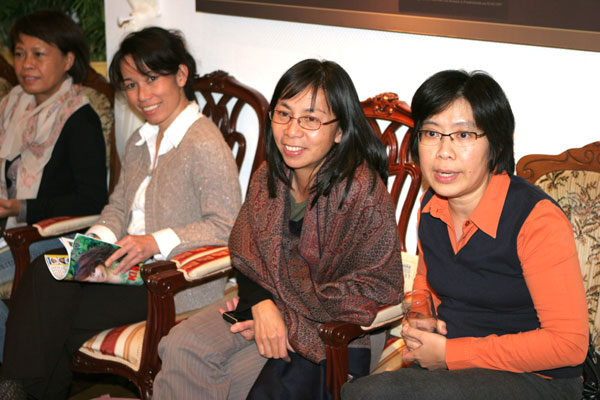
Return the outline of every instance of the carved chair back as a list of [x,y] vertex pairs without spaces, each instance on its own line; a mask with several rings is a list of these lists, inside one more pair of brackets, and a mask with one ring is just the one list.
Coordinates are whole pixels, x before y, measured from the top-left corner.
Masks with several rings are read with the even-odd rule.
[[[406,243],[405,239],[411,214],[421,185],[421,171],[417,164],[410,160],[409,143],[410,135],[414,126],[409,106],[404,101],[400,101],[397,94],[389,92],[377,95],[361,102],[364,113],[373,129],[387,148],[388,155],[389,171],[388,188],[397,208],[400,206],[400,198],[404,195],[398,220],[398,232],[401,240],[402,250],[406,252]],[[410,176],[410,182],[406,181]]]
[[254,111],[258,120],[257,146],[251,172],[252,174],[265,159],[265,153],[262,135],[268,114],[268,103],[262,94],[240,82],[225,71],[218,70],[195,79],[194,89],[201,94],[200,103],[204,103],[202,113],[211,119],[221,131],[226,141],[234,152],[238,171],[241,169],[247,147],[246,138],[237,128],[245,105],[249,105]]

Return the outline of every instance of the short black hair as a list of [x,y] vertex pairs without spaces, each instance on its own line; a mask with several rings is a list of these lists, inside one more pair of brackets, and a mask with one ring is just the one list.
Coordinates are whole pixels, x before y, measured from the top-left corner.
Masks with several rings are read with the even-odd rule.
[[470,73],[462,70],[447,70],[436,73],[426,80],[416,91],[411,104],[412,115],[415,126],[411,139],[411,153],[414,159],[418,162],[418,132],[421,128],[425,120],[443,111],[459,98],[463,98],[470,104],[477,127],[485,133],[489,143],[489,172],[496,174],[504,172],[513,175],[515,166],[514,151],[514,136],[515,122],[511,107],[505,93],[497,82],[488,74],[482,71],[474,71]]
[[27,35],[37,38],[55,46],[65,55],[70,52],[74,55],[74,62],[68,73],[72,78],[74,83],[81,83],[86,79],[89,65],[89,51],[87,43],[80,27],[69,17],[61,12],[54,10],[40,10],[24,16],[18,19],[12,27],[9,34],[11,51],[14,52],[15,46],[20,40],[20,35]]
[[[364,114],[354,85],[349,75],[340,65],[334,62],[314,59],[306,59],[296,64],[286,71],[276,85],[270,104],[271,112],[280,100],[289,99],[309,88],[315,97],[319,88],[323,91],[328,105],[338,121],[337,123],[342,132],[341,143],[334,143],[329,152],[325,155],[323,165],[326,169],[323,173],[319,172],[320,177],[310,190],[316,192],[312,205],[316,203],[319,196],[329,194],[334,185],[347,178],[346,193],[341,201],[343,202],[352,182],[356,169],[365,161],[375,176],[377,174],[386,182],[388,174],[388,161],[384,145],[371,128]],[[265,134],[266,157],[269,169],[268,182],[270,196],[275,197],[275,182],[277,178],[291,187],[291,183],[283,168],[284,162],[275,142],[270,121],[265,124]]]
[[138,71],[143,74],[147,75],[151,72],[164,76],[176,74],[181,64],[186,65],[188,70],[188,77],[183,89],[188,100],[192,101],[196,100],[193,86],[196,75],[196,62],[187,49],[184,38],[180,32],[175,30],[168,30],[158,27],[148,27],[136,32],[129,33],[121,43],[111,62],[109,69],[109,76],[112,84],[120,90],[123,86],[123,77],[121,71],[121,63],[126,56],[131,56]]

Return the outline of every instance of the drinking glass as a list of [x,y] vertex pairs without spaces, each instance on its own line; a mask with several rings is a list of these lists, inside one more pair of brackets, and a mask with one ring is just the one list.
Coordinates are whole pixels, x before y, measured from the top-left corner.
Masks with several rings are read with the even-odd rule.
[[406,293],[402,302],[405,320],[409,326],[428,332],[436,332],[437,318],[435,308],[431,292],[425,289],[419,289]]

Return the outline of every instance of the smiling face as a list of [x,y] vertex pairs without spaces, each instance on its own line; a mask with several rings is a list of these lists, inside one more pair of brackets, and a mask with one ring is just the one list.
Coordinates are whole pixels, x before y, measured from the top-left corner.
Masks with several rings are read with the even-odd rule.
[[[294,170],[294,179],[303,188],[310,184],[310,178],[314,177],[324,158],[334,144],[341,141],[342,133],[337,122],[322,126],[317,130],[308,130],[300,127],[296,118],[285,124],[271,123],[274,139],[280,153],[287,166]],[[275,112],[286,112],[295,118],[302,117],[313,117],[319,119],[322,123],[334,120],[336,117],[328,106],[323,90],[319,89],[313,101],[313,91],[308,88],[291,98],[279,100],[275,107]]]
[[174,75],[160,75],[152,71],[145,75],[138,70],[131,56],[126,56],[120,66],[123,82],[129,104],[142,114],[150,124],[158,125],[161,132],[164,132],[178,115],[189,103],[183,90],[188,76],[188,68],[182,64]]
[[59,48],[36,37],[20,34],[19,41],[15,44],[14,55],[14,66],[17,77],[21,86],[25,92],[34,95],[37,104],[40,104],[57,92],[68,75],[67,73],[73,64],[74,58],[73,53],[63,54]]
[[[483,136],[476,140],[473,145],[466,147],[460,147],[450,141],[450,137],[443,137],[439,144],[432,146],[427,146],[420,143],[418,147],[420,165],[424,177],[438,195],[448,198],[450,204],[460,205],[464,209],[474,210],[486,189],[491,176],[489,169],[489,143],[487,137]],[[461,131],[470,131],[482,133],[476,125],[470,104],[463,98],[459,98],[452,103],[443,111],[426,119],[423,123],[422,129],[446,133]]]

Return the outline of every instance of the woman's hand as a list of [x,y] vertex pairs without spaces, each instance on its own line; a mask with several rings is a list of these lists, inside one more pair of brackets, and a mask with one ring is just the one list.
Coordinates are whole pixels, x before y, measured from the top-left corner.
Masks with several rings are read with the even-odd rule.
[[445,357],[446,339],[444,335],[447,333],[445,323],[439,320],[438,327],[439,333],[432,333],[424,331],[404,325],[402,329],[402,335],[407,345],[407,349],[403,350],[402,355],[403,359],[408,362],[415,361],[422,367],[430,370],[443,369],[447,368]]
[[14,199],[0,199],[0,217],[17,216],[20,210],[20,200]]
[[113,273],[117,274],[125,272],[139,263],[145,261],[156,254],[160,252],[158,245],[152,235],[127,235],[115,244],[122,246],[105,261],[105,265],[109,266],[121,257],[125,256],[114,270]]
[[[247,321],[242,321],[231,325],[230,330],[233,333],[238,333],[247,340],[250,341],[254,339],[254,320],[249,320]],[[222,315],[226,311],[235,311],[239,302],[239,298],[235,297],[233,299],[225,302],[225,308],[220,308],[219,310]]]
[[[280,312],[272,300],[263,300],[252,307],[254,336],[259,353],[266,358],[280,358],[289,363],[290,358],[287,352],[291,347],[288,342],[287,329]],[[240,325],[251,321],[245,321],[235,325]]]

